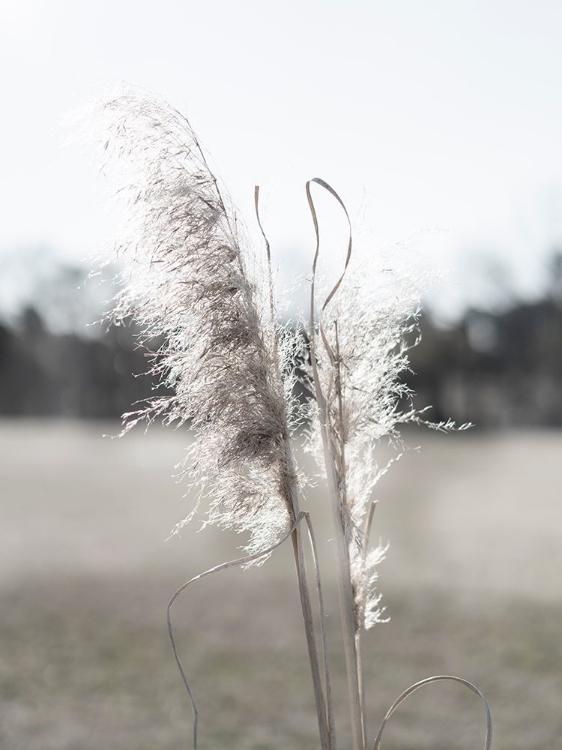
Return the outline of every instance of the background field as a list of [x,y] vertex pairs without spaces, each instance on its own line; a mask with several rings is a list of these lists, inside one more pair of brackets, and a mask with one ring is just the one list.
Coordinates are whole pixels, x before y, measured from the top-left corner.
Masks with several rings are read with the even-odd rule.
[[[169,650],[165,625],[165,603],[178,585],[206,567],[236,555],[240,539],[211,530],[196,535],[196,525],[166,543],[169,530],[192,506],[170,474],[189,440],[189,434],[156,429],[144,436],[140,431],[116,442],[101,436],[118,432],[117,424],[16,421],[0,421],[0,747],[4,750],[166,750],[190,746],[191,713]],[[519,432],[488,436],[471,433],[445,437],[419,433],[409,436],[410,445],[422,444],[421,452],[410,451],[380,485],[375,534],[392,543],[380,580],[391,621],[366,637],[371,732],[397,694],[411,682],[434,673],[457,673],[477,683],[489,698],[495,720],[495,750],[558,750],[562,727],[562,645],[560,460],[561,432]],[[243,572],[231,570],[190,591],[174,612],[179,644],[200,707],[200,749],[307,750],[316,748],[314,710],[290,551],[287,546],[261,569]],[[439,684],[411,698],[389,727],[384,747],[390,750],[466,750],[483,746],[483,712],[475,697],[458,686]],[[305,506],[315,517],[323,562],[329,563],[330,533],[320,491],[312,490]],[[348,746],[340,653],[334,661],[341,749]],[[327,564],[328,628],[337,637],[334,585]]]

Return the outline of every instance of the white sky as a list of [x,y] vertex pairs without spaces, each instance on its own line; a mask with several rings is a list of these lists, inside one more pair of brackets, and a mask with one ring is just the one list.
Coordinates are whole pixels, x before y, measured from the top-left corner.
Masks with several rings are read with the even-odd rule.
[[[444,267],[456,267],[440,305],[455,307],[455,298],[477,298],[485,288],[476,281],[489,250],[509,264],[520,289],[530,291],[537,286],[547,249],[562,238],[562,2],[558,0],[304,0],[300,2],[147,0],[0,0],[0,82],[3,88],[0,127],[0,253],[31,244],[48,245],[65,256],[81,259],[106,239],[112,228],[99,178],[75,146],[60,146],[68,134],[60,124],[61,115],[122,80],[158,91],[189,116],[248,224],[252,225],[253,186],[258,181],[267,195],[265,220],[280,263],[305,274],[311,258],[313,237],[304,194],[304,181],[321,175],[338,189],[360,226],[363,242],[373,251],[418,231],[440,226],[448,233],[425,237],[422,250]],[[332,259],[345,250],[334,241],[325,257]]]

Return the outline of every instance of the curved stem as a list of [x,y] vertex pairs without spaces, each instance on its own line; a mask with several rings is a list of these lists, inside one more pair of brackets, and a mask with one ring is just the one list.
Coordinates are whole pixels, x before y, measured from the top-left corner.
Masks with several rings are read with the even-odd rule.
[[490,750],[492,741],[492,721],[490,707],[483,693],[474,685],[470,682],[460,677],[449,675],[438,675],[421,680],[414,684],[402,693],[392,705],[385,716],[381,724],[373,746],[373,750],[380,750],[381,741],[384,730],[388,721],[403,701],[412,693],[425,686],[434,682],[447,680],[457,682],[465,686],[479,696],[484,706],[486,717],[486,733],[484,746],[484,750]]
[[[359,682],[355,637],[354,598],[350,575],[350,564],[344,517],[344,509],[341,504],[340,485],[334,451],[330,436],[330,427],[327,403],[321,387],[317,363],[315,319],[315,293],[316,273],[320,244],[319,224],[313,199],[311,193],[311,183],[316,183],[328,190],[343,207],[349,220],[345,207],[337,194],[329,185],[318,177],[306,183],[306,193],[316,235],[316,246],[312,270],[310,305],[310,351],[313,380],[320,421],[322,440],[336,545],[338,587],[350,710],[353,750],[364,750],[365,744],[362,727]],[[351,234],[350,237],[344,272],[326,299],[323,308],[328,304],[340,285],[347,268],[351,253]],[[330,360],[334,363],[334,355],[320,325],[320,333]]]
[[285,542],[296,530],[305,516],[304,512],[300,514],[287,533],[275,544],[266,549],[253,554],[244,556],[215,566],[192,578],[175,591],[169,602],[167,608],[167,621],[168,633],[176,663],[180,673],[182,680],[190,699],[194,716],[193,735],[193,745],[196,750],[198,733],[198,712],[192,691],[178,653],[171,618],[171,611],[174,604],[181,594],[192,584],[206,577],[225,570],[246,565],[268,555]]

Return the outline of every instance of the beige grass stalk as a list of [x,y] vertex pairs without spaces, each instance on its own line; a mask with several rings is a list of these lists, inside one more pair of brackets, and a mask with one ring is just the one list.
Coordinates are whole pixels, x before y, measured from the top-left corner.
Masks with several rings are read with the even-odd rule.
[[[318,651],[314,634],[313,616],[307,574],[301,525],[296,522],[291,534],[302,609],[313,681],[320,733],[321,745],[332,750],[337,750],[336,735],[325,630],[323,622],[321,623],[324,684],[321,683]],[[265,244],[268,270],[268,285],[270,320],[274,345],[274,355],[277,377],[281,378],[282,363],[279,358],[279,344],[276,323],[275,303],[270,244],[261,221],[259,207],[259,186],[255,186],[254,196],[256,219]],[[282,492],[287,497],[295,519],[299,518],[301,514],[296,483],[296,469],[289,440],[285,440],[286,464],[289,469]],[[317,588],[320,599],[320,615],[324,616],[320,578],[317,560],[314,561],[317,573]],[[307,516],[314,555],[316,557],[312,528]],[[286,387],[292,391],[292,381]]]
[[[356,630],[354,617],[355,605],[350,573],[349,542],[346,532],[346,523],[342,515],[345,504],[345,471],[338,470],[334,454],[334,442],[335,436],[329,417],[326,399],[319,379],[316,345],[317,336],[315,328],[316,312],[315,290],[316,286],[316,275],[320,246],[320,232],[315,208],[311,193],[311,183],[316,183],[328,190],[343,207],[341,200],[332,188],[318,177],[306,183],[306,192],[316,234],[316,247],[313,261],[310,300],[310,357],[316,401],[318,412],[329,496],[336,545],[337,575],[346,669],[351,722],[353,750],[364,750],[366,741],[362,716],[360,683],[355,635]],[[324,307],[327,305],[339,287],[340,279],[327,297]],[[346,266],[350,259],[352,243],[350,235]],[[329,347],[323,332],[320,327],[321,338],[325,346]]]
[[[381,598],[376,589],[377,567],[384,557],[386,549],[381,546],[369,549],[369,538],[374,509],[372,491],[391,464],[402,455],[403,448],[398,427],[407,423],[424,421],[412,402],[412,394],[400,376],[408,367],[408,350],[418,341],[417,326],[422,278],[385,269],[380,276],[383,284],[376,284],[376,267],[352,262],[351,222],[345,206],[338,194],[323,180],[316,178],[305,185],[316,236],[316,250],[313,263],[310,311],[311,368],[316,400],[312,431],[318,463],[325,470],[334,525],[341,615],[351,717],[353,750],[362,750],[367,746],[365,690],[361,658],[363,632],[382,620]],[[315,296],[320,240],[319,225],[311,190],[314,183],[332,194],[344,212],[349,228],[349,240],[343,273],[317,311]],[[390,441],[397,453],[386,465],[378,466],[375,449],[381,440]],[[431,427],[443,430],[455,429],[454,423],[424,423]]]

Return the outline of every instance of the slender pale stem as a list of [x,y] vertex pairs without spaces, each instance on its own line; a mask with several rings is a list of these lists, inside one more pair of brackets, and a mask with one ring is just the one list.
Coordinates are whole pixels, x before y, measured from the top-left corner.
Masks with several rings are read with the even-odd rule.
[[308,513],[306,513],[305,518],[307,525],[315,574],[315,580],[318,597],[322,651],[322,659],[324,670],[324,678],[329,738],[331,747],[336,750],[335,720],[332,693],[331,680],[328,661],[328,652],[327,637],[325,625],[325,612],[323,594],[316,543],[313,527]]
[[[295,563],[313,685],[321,745],[322,750],[336,750],[334,721],[325,643],[324,624],[321,624],[323,638],[322,658],[324,669],[325,688],[322,681],[318,649],[311,604],[310,587],[308,581],[301,527],[297,524],[293,528],[292,537]],[[255,186],[254,198],[256,218],[265,243],[268,272],[269,307],[272,342],[272,359],[278,388],[282,389],[281,363],[279,359],[279,349],[277,335],[271,252],[270,245],[261,222],[259,210],[259,186]],[[289,443],[289,436],[285,435],[285,469],[283,473],[281,489],[294,520],[301,517],[297,493],[294,462]],[[318,584],[318,593],[323,614],[322,590]],[[313,543],[311,526],[309,532]]]
[[344,648],[350,708],[353,750],[364,750],[359,683],[355,637],[354,599],[350,575],[350,568],[349,555],[339,498],[337,474],[326,427],[322,426],[322,435],[330,496],[337,556],[337,575]]
[[[321,745],[322,750],[335,750],[335,735],[333,726],[329,728],[326,701],[322,682],[316,637],[313,620],[310,592],[307,576],[302,535],[302,531],[299,524],[292,532],[292,539],[301,605],[305,629],[317,714]],[[300,514],[296,493],[292,489],[291,494],[291,503],[297,518]]]
[[[322,750],[336,750],[336,743],[333,707],[332,703],[325,645],[324,624],[321,625],[323,635],[322,652],[325,680],[326,684],[324,689],[321,673],[318,647],[313,618],[309,583],[307,575],[303,541],[303,532],[300,525],[295,525],[292,534],[293,549],[297,575],[301,605],[306,637],[317,715],[321,746]],[[282,492],[286,499],[294,518],[300,518],[302,514],[300,510],[296,484],[294,460],[288,438],[285,442],[285,473],[283,479]],[[322,591],[318,586],[322,617],[323,613]]]
[[[338,425],[333,438],[338,438],[337,470],[339,503],[341,509],[347,510],[347,477],[345,444],[346,440],[345,433],[343,397],[343,386],[339,337],[337,319],[334,323],[335,335],[335,360],[333,364],[335,371],[335,385],[337,400],[337,415]],[[351,594],[354,614],[353,621],[358,691],[361,720],[362,745],[366,747],[365,713],[363,695],[363,681],[360,642],[361,625],[356,616],[355,596],[352,590]],[[350,570],[349,557],[349,541],[346,526],[346,517],[342,515],[342,522],[346,547],[348,552],[347,569]]]
[[332,746],[328,730],[326,709],[320,673],[320,668],[317,648],[312,619],[312,611],[308,584],[306,576],[302,535],[297,528],[292,534],[293,544],[301,604],[312,676],[321,746],[323,750],[331,750]]
[[[364,623],[365,617],[365,598],[363,597],[361,605],[361,609],[358,614],[359,620],[355,637],[359,687],[359,695],[361,710],[361,716],[364,742],[367,746],[366,710],[365,701],[365,684],[363,667],[362,646],[362,636],[365,629]],[[362,566],[363,574],[365,570],[366,564],[368,545],[373,518],[377,503],[372,501],[369,508],[364,527],[363,534]]]
[[355,636],[355,640],[357,664],[358,676],[359,696],[361,716],[361,724],[363,741],[366,748],[367,740],[366,713],[365,700],[365,683],[363,667],[362,637],[363,628],[358,626]]
[[[345,527],[345,509],[341,506],[340,484],[331,436],[327,403],[321,387],[317,364],[315,318],[315,281],[320,242],[319,226],[309,183],[305,185],[316,236],[316,247],[312,271],[310,303],[310,346],[311,366],[321,428],[321,433],[336,546],[337,573],[341,620],[349,697],[353,750],[365,750],[355,635],[356,630],[354,612],[355,604],[351,581],[349,552]],[[314,179],[331,192],[342,205],[341,200],[333,190],[322,181]],[[341,277],[323,305],[328,303],[341,282]],[[333,355],[321,329],[322,339],[332,360]],[[350,239],[346,267],[351,253],[351,237]]]

